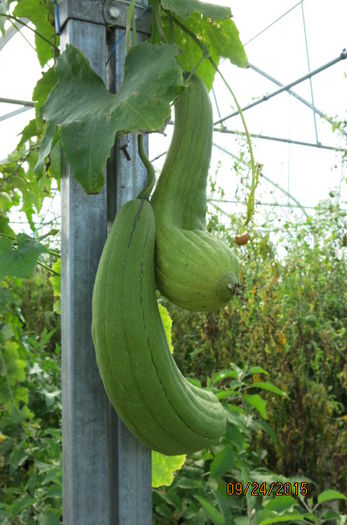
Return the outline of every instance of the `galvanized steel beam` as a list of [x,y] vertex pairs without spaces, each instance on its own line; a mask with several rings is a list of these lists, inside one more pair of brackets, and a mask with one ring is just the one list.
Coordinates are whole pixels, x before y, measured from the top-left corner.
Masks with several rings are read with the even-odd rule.
[[[74,178],[70,167],[64,161],[62,174],[62,348],[63,434],[63,517],[65,525],[148,525],[152,524],[151,511],[151,452],[140,445],[121,423],[108,401],[97,368],[91,334],[91,296],[97,266],[106,237],[116,211],[125,201],[134,197],[143,185],[146,177],[144,169],[136,153],[135,138],[129,135],[128,150],[131,160],[125,160],[117,142],[108,164],[105,187],[99,195],[87,195]],[[116,91],[120,86],[125,56],[124,39],[116,48],[115,53],[106,70],[106,62],[110,47],[123,29],[107,31],[103,19],[92,20],[94,15],[102,12],[103,2],[98,0],[64,0],[60,5],[60,18],[63,12],[73,14],[60,21],[62,31],[61,40],[63,49],[68,42],[83,51],[90,61],[95,72],[106,81],[108,87]]]

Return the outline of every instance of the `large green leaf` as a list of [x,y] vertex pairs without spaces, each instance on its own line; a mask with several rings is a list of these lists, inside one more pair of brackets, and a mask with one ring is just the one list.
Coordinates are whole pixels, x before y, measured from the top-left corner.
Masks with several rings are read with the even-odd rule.
[[335,490],[328,489],[319,494],[318,499],[318,504],[321,504],[326,502],[335,500],[339,499],[343,499],[346,500],[346,496],[343,494]]
[[60,525],[61,522],[57,515],[57,513],[52,510],[48,508],[38,516],[38,525]]
[[235,463],[235,451],[230,447],[225,447],[217,453],[212,462],[210,468],[211,476],[215,478],[222,477]]
[[[24,381],[26,376],[25,371],[27,365],[25,361],[21,359],[18,350],[18,344],[15,342],[10,340],[6,340],[2,346],[3,358],[6,363],[6,367],[2,374],[2,380],[5,384],[5,386],[9,391],[9,387],[14,386],[18,382]],[[11,397],[11,392],[8,391],[9,396]]]
[[228,389],[226,390],[222,390],[218,392],[217,393],[216,395],[219,400],[226,399],[230,397],[236,397],[240,395],[240,392],[235,390],[236,389]]
[[172,341],[172,320],[170,316],[168,311],[162,304],[158,303],[159,310],[161,318],[164,328],[166,336],[169,346],[171,353],[174,351]]
[[248,372],[252,375],[259,374],[267,375],[268,377],[269,373],[266,370],[261,367],[257,366],[253,367],[251,367]]
[[270,525],[276,523],[284,523],[284,522],[293,524],[294,523],[299,521],[300,522],[305,522],[305,520],[303,516],[297,512],[292,513],[285,514],[281,515],[275,514],[274,515],[259,522],[258,521],[258,525]]
[[166,485],[167,486],[171,485],[174,478],[173,472],[174,472],[182,467],[186,459],[186,455],[168,456],[163,455],[156,451],[152,451],[152,486],[157,487]]
[[[171,485],[174,478],[173,472],[181,468],[186,460],[186,455],[166,456],[154,451],[152,451],[152,486],[157,487],[166,485],[167,486]],[[169,345],[171,353],[173,352],[171,328],[172,322],[168,311],[164,306],[159,303],[158,305],[161,318]]]
[[273,499],[267,500],[264,504],[265,509],[268,511],[272,511],[281,512],[291,507],[298,507],[299,505],[298,501],[293,497],[291,496],[286,496],[284,495],[280,497],[274,497]]
[[269,382],[254,382],[251,387],[257,388],[268,391],[280,396],[287,397],[288,397],[288,394]]
[[12,205],[12,201],[8,194],[4,192],[0,192],[0,215],[9,211]]
[[[28,168],[25,175],[26,181],[26,190],[23,194],[23,201],[22,210],[26,213],[28,218],[28,213],[40,213],[45,198],[51,197],[51,180],[47,173],[43,173],[41,177],[37,177],[34,171],[34,169],[38,159],[38,151],[33,148],[27,158]],[[35,231],[35,226],[32,227]]]
[[251,395],[244,395],[242,396],[244,400],[255,408],[260,414],[263,419],[267,419],[266,405],[266,401],[261,398],[258,394],[252,394],[254,395],[249,394]]
[[52,270],[56,272],[56,274],[53,274],[49,279],[52,285],[54,298],[55,300],[53,308],[55,312],[61,315],[61,259],[59,259],[52,265]]
[[7,12],[8,11],[7,0],[0,0],[0,29],[0,33],[4,35],[5,33],[4,24],[5,26],[6,17],[1,15],[5,15]]
[[249,525],[249,520],[248,516],[243,516],[239,517],[236,517],[234,521],[235,521],[235,525]]
[[183,82],[182,74],[176,60],[177,49],[176,45],[160,46],[144,43],[132,48],[127,57],[125,65],[125,75],[123,84],[116,96],[107,91],[101,79],[93,72],[86,57],[78,50],[71,46],[67,46],[66,51],[58,58],[56,71],[58,80],[42,109],[43,116],[49,122],[40,152],[40,157],[37,169],[42,168],[44,158],[50,150],[56,126],[59,127],[61,140],[66,157],[72,168],[76,177],[87,193],[97,193],[102,189],[104,182],[103,172],[117,132],[124,131],[132,132],[153,131],[160,129],[170,115],[170,103],[178,94]]
[[38,58],[41,66],[44,66],[53,56],[54,32],[55,34],[54,21],[54,12],[53,3],[42,0],[20,0],[13,11],[15,16],[29,19],[35,26],[38,34],[35,35],[35,44]]
[[[45,171],[39,177],[33,172],[38,159],[38,152],[34,147],[21,154],[21,165],[16,165],[16,171],[6,180],[7,190],[20,197],[21,210],[26,214],[29,223],[33,231],[35,230],[35,225],[33,221],[33,215],[40,213],[44,199],[51,196],[51,180]],[[25,134],[31,134],[30,129],[25,128]],[[23,156],[25,159],[25,165],[23,162]],[[31,142],[29,138],[29,148]]]
[[237,379],[238,377],[238,372],[235,370],[225,370],[217,373],[213,378],[212,382],[215,386],[215,384],[229,378]]
[[161,4],[163,8],[183,18],[186,18],[193,13],[198,13],[215,20],[220,20],[230,18],[231,14],[230,8],[216,5],[199,1],[200,0],[161,0]]
[[278,439],[276,434],[273,430],[264,420],[259,420],[261,421],[258,421],[259,426],[266,432],[274,443],[277,443]]
[[41,119],[36,119],[36,118],[29,121],[29,122],[23,129],[20,134],[21,134],[21,138],[19,143],[18,144],[17,148],[22,146],[25,142],[29,141],[32,137],[37,137],[41,134],[42,130],[42,123]]
[[[187,71],[195,71],[202,78],[209,89],[212,87],[213,82],[216,71],[211,62],[206,58],[201,62],[203,52],[200,45],[204,46],[216,65],[218,66],[220,57],[228,58],[232,64],[242,67],[248,67],[248,60],[245,52],[239,37],[239,33],[233,21],[229,19],[217,21],[211,18],[193,12],[186,20],[176,17],[178,22],[182,25],[174,24],[174,31],[175,41],[181,51],[179,58],[179,62],[182,68]],[[163,21],[164,30],[169,38],[170,33],[170,23],[169,18],[164,16]],[[199,44],[190,36],[183,26],[184,26],[197,37]]]
[[13,231],[9,225],[9,220],[8,216],[1,214],[0,215],[0,237],[2,233],[3,234],[4,234],[11,237],[15,235],[14,231]]
[[19,277],[30,278],[32,275],[39,255],[46,251],[46,248],[36,240],[23,233],[19,233],[14,241],[5,237],[0,235],[0,279],[7,275]]
[[[211,89],[214,79],[216,73],[215,69],[209,60],[205,59],[201,62],[203,53],[201,49],[193,39],[179,26],[175,26],[175,40],[181,51],[178,60],[181,66],[184,71],[195,71],[205,83],[209,90]],[[192,31],[199,36],[199,40],[205,45],[209,52],[210,56],[218,66],[219,61],[219,56],[206,38],[206,34],[204,30],[207,22],[206,19],[201,19],[200,15],[192,14],[186,22],[187,27]],[[165,31],[169,34],[169,23],[167,20],[164,24]],[[200,64],[198,68],[196,67]]]
[[57,81],[56,70],[52,67],[45,72],[44,72],[41,78],[39,79],[34,88],[32,98],[35,103],[35,107],[36,115],[38,116],[41,108],[46,101],[50,92],[53,88]]
[[248,60],[242,44],[239,37],[239,32],[233,20],[230,19],[217,22],[213,20],[207,20],[206,29],[207,37],[210,43],[210,45],[218,55],[229,59],[231,63],[240,67],[244,68],[248,67]]
[[195,496],[196,498],[201,504],[205,511],[207,515],[212,521],[214,525],[225,525],[225,519],[222,513],[213,506],[208,500],[201,496]]

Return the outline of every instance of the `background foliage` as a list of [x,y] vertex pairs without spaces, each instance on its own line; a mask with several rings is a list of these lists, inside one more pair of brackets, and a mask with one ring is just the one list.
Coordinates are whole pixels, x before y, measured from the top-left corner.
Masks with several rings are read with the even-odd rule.
[[[232,361],[241,366],[245,363],[264,367],[282,390],[288,393],[289,399],[268,396],[269,418],[278,437],[276,445],[263,438],[258,443],[266,445],[268,452],[266,463],[269,467],[286,475],[301,472],[321,485],[337,485],[346,490],[347,438],[345,417],[347,376],[346,353],[346,291],[346,268],[344,256],[345,215],[337,201],[332,198],[317,207],[315,215],[304,220],[284,223],[273,241],[268,233],[250,231],[251,243],[240,249],[245,271],[242,290],[224,310],[214,314],[195,315],[170,306],[174,330],[173,337],[176,358],[185,375],[190,373],[204,381],[217,370],[228,367]],[[230,243],[234,242],[229,232],[238,230],[234,219],[230,225],[221,226],[215,214],[210,221],[210,230],[218,230],[220,235]],[[274,223],[275,217],[272,212],[266,219],[265,228]]]
[[[343,411],[346,401],[345,327],[346,317],[346,268],[343,257],[344,245],[343,214],[336,199],[332,198],[318,207],[313,219],[287,221],[276,236],[249,229],[251,243],[239,249],[244,268],[242,288],[227,307],[218,313],[200,315],[184,312],[168,304],[173,321],[173,340],[176,359],[183,373],[218,391],[228,411],[228,431],[218,447],[189,456],[170,487],[155,488],[153,498],[156,523],[250,523],[250,515],[256,524],[290,514],[289,521],[293,523],[295,514],[312,514],[316,523],[343,523],[337,504],[322,504],[312,511],[321,492],[333,488],[341,493],[345,491],[346,469],[346,417]],[[7,278],[1,282],[1,306],[0,459],[2,467],[0,481],[0,518],[5,523],[59,523],[61,508],[61,467],[59,341],[59,316],[53,309],[59,310],[59,296],[54,299],[52,285],[58,290],[57,277],[49,278],[43,269],[37,269],[32,279]],[[283,505],[276,508],[270,497],[231,497],[226,494],[226,482],[253,481],[307,480],[313,500],[274,498]],[[209,229],[233,244],[232,231],[239,231],[238,217],[232,217],[230,224],[216,215],[210,215]],[[274,222],[271,213],[263,222],[264,230]],[[172,479],[171,472],[166,472],[166,479]],[[181,459],[173,469],[183,464]]]
[[36,523],[54,525],[60,523],[61,507],[61,408],[59,318],[53,311],[53,292],[46,272],[37,270],[31,280],[21,280],[17,278],[7,278],[0,284],[0,361],[1,365],[0,384],[0,521],[5,525]]

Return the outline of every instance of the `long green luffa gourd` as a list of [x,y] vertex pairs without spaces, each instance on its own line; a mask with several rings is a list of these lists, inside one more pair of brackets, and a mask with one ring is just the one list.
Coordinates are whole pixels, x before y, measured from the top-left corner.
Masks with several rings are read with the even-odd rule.
[[174,133],[166,159],[151,201],[155,213],[156,227],[156,278],[158,287],[162,294],[174,303],[183,308],[195,311],[212,311],[223,307],[231,298],[240,276],[240,268],[238,260],[229,247],[213,236],[205,231],[206,203],[206,186],[211,153],[213,126],[211,105],[206,87],[198,77],[193,76],[188,86],[175,104],[175,118]]
[[155,227],[153,210],[150,204],[143,200],[137,199],[124,204],[117,215],[105,245],[98,268],[93,292],[92,309],[92,333],[98,366],[109,400],[128,429],[145,445],[164,454],[171,455],[196,451],[212,444],[224,433],[226,423],[225,411],[213,393],[196,387],[187,382],[177,367],[170,352],[158,309],[155,288],[154,252],[155,246]]

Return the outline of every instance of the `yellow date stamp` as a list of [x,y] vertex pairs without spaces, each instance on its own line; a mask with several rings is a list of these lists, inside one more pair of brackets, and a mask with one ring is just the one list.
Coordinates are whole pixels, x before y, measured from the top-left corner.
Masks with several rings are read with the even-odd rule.
[[308,482],[282,482],[278,481],[272,482],[267,482],[249,482],[245,483],[239,482],[229,482],[226,486],[226,493],[230,496],[244,496],[248,495],[255,496],[298,496],[300,495],[304,497],[308,495]]

